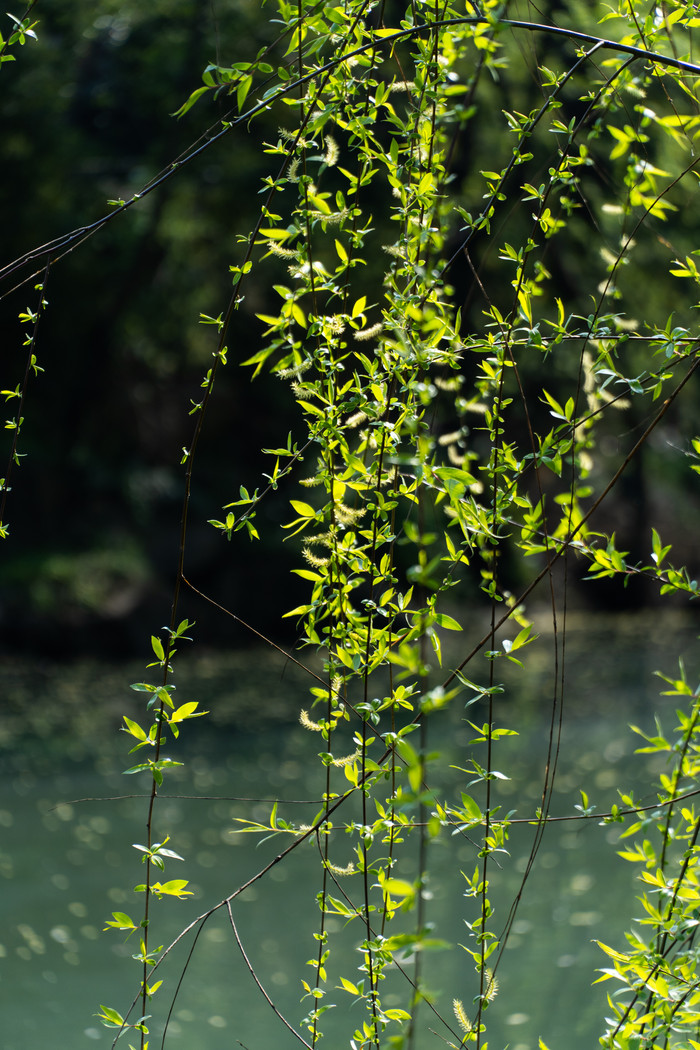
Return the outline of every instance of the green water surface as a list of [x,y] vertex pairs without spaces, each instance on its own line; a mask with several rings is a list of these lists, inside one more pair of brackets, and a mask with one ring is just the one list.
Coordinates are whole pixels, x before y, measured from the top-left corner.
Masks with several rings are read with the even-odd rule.
[[[101,1002],[125,1012],[138,989],[137,943],[103,927],[113,910],[137,915],[141,899],[131,890],[144,876],[134,844],[145,842],[145,798],[143,777],[122,775],[130,764],[128,737],[118,732],[122,712],[138,718],[143,700],[127,686],[145,676],[142,665],[58,664],[7,660],[1,677],[5,704],[0,720],[3,789],[0,801],[0,1049],[110,1047],[113,1036],[94,1016]],[[189,878],[194,897],[155,904],[151,944],[168,944],[188,922],[237,889],[289,843],[277,837],[258,846],[255,836],[234,834],[235,818],[268,819],[271,799],[287,799],[279,813],[298,821],[313,817],[323,788],[323,769],[314,757],[320,741],[296,721],[308,698],[303,673],[266,652],[202,655],[193,649],[177,669],[178,698],[199,700],[210,716],[186,727],[171,754],[186,764],[167,779],[166,796],[157,803],[157,838],[166,836],[185,861],[169,863],[167,878]],[[605,960],[596,940],[619,946],[636,913],[634,869],[615,854],[620,827],[603,828],[595,821],[555,823],[548,828],[521,900],[498,973],[500,989],[487,1014],[490,1050],[536,1050],[541,1037],[551,1050],[581,1050],[595,1046],[604,1027],[606,984],[591,986]],[[677,652],[684,652],[689,668],[699,666],[695,623],[685,618],[625,617],[575,623],[567,630],[565,703],[552,813],[573,814],[582,787],[602,813],[629,787],[651,798],[664,759],[635,756],[630,721],[651,729],[655,709],[670,730],[676,701],[660,698],[655,669],[675,674]],[[173,1007],[166,1044],[172,1050],[264,1050],[301,1045],[279,1021],[256,987],[237,946],[226,909],[219,909],[203,927]],[[304,963],[315,955],[321,863],[314,841],[304,844],[232,903],[240,940],[271,1000],[294,1026],[305,1015],[300,978],[314,974]],[[530,816],[539,802],[551,713],[553,637],[545,622],[540,640],[529,650],[522,674],[505,665],[498,721],[520,733],[499,743],[495,762],[512,778],[499,784],[499,802],[518,816]],[[476,848],[466,837],[444,834],[431,843],[425,909],[435,937],[456,947],[426,954],[420,965],[436,1009],[453,1023],[452,999],[461,999],[469,1013],[478,984],[463,945],[477,905],[465,897],[462,872],[475,870]],[[459,770],[472,750],[466,718],[479,719],[458,700],[452,713],[430,725],[429,747],[443,754],[433,781],[453,793],[463,787]],[[534,829],[521,824],[513,828],[508,851],[491,869],[494,930],[503,925],[526,870]],[[365,1015],[345,992],[332,991],[337,1007],[324,1016],[324,1047],[342,1047]],[[335,947],[328,964],[328,987],[335,989],[341,975],[357,979],[356,963],[339,958],[344,944],[351,960],[361,932],[329,919]],[[454,1039],[425,1004],[418,1013],[417,1050],[442,1047]],[[160,1004],[170,1003],[193,942],[191,935],[165,960]],[[383,987],[384,1006],[405,1006],[407,985],[393,972]],[[335,864],[351,860],[351,840],[339,832],[332,845]],[[162,1015],[153,1022],[150,1050],[161,1045]],[[350,896],[360,892],[356,875],[342,885]],[[415,862],[405,861],[398,875],[416,877]]]

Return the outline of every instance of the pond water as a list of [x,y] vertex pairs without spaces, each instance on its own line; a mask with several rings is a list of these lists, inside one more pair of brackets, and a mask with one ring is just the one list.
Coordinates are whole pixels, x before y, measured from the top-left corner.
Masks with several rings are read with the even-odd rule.
[[[0,718],[0,755],[4,786],[0,803],[0,1001],[2,1005],[2,1050],[26,1050],[37,1045],[75,1048],[111,1045],[111,1035],[94,1016],[101,1002],[125,1011],[138,988],[137,944],[103,928],[112,911],[138,912],[132,888],[143,875],[133,843],[145,841],[145,803],[143,783],[120,772],[130,763],[127,738],[116,731],[123,712],[137,718],[141,700],[127,685],[144,678],[143,665],[6,663],[2,675],[4,712]],[[166,795],[197,795],[197,799],[166,797],[158,802],[157,823],[186,862],[169,864],[167,878],[189,878],[194,898],[155,904],[154,936],[167,945],[184,925],[242,884],[287,844],[277,837],[258,846],[253,835],[232,834],[235,818],[266,819],[271,806],[264,799],[290,799],[280,812],[292,819],[318,810],[295,800],[318,799],[323,789],[315,737],[297,724],[298,708],[309,703],[301,672],[267,653],[197,654],[193,651],[177,669],[178,697],[200,700],[211,716],[185,726],[176,756],[186,764],[167,781]],[[553,1050],[589,1050],[604,1028],[606,984],[591,986],[605,960],[595,940],[619,945],[636,912],[633,868],[615,855],[620,828],[562,821],[548,827],[499,968],[499,994],[487,1011],[490,1049],[537,1050],[539,1037]],[[663,761],[633,754],[638,742],[627,726],[653,727],[654,710],[670,729],[676,700],[661,697],[657,669],[673,675],[681,652],[691,670],[700,666],[696,624],[688,618],[627,616],[571,625],[567,638],[567,686],[562,740],[552,813],[572,814],[583,786],[600,812],[608,811],[620,788],[651,796]],[[242,1045],[248,1050],[300,1046],[262,1000],[237,949],[223,908],[205,924],[174,1007],[166,1045],[173,1050],[222,1050]],[[238,932],[262,982],[279,1010],[297,1024],[308,1006],[299,1004],[304,963],[315,954],[319,857],[316,845],[304,844],[234,902]],[[551,652],[544,627],[542,638],[528,651],[524,674],[504,668],[506,720],[520,735],[498,743],[498,762],[512,778],[498,787],[503,807],[528,817],[539,802],[549,724]],[[464,897],[463,871],[474,871],[476,851],[468,839],[443,835],[431,844],[426,916],[437,939],[464,945],[475,905]],[[467,955],[459,947],[425,956],[423,974],[438,1009],[450,1017],[452,999],[460,998],[469,1012],[476,985]],[[504,922],[527,865],[534,828],[522,825],[513,828],[507,855],[493,871],[494,929]],[[448,721],[432,730],[429,745],[443,753],[443,767],[464,765],[472,735],[460,704]],[[442,1047],[449,1036],[426,1006],[420,1011],[416,1050]],[[348,1022],[339,1009],[324,1016],[325,1046],[347,1045]],[[173,991],[186,962],[191,938],[168,957],[160,975]],[[386,981],[385,1006],[404,1006],[406,989],[396,974]],[[334,933],[351,946],[358,935],[331,918]],[[335,850],[338,864],[351,857],[341,837]],[[329,963],[329,985],[338,985],[335,952]],[[161,1045],[155,1024],[150,1050]],[[405,879],[415,876],[409,864],[400,871]]]

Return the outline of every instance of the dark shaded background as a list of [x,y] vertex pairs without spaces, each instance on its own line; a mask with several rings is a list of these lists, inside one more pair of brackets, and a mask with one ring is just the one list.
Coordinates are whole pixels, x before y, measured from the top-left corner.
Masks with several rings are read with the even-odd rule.
[[[21,467],[14,470],[6,512],[11,537],[0,547],[0,645],[58,656],[88,651],[122,653],[143,649],[145,637],[168,620],[174,578],[184,477],[180,459],[194,427],[189,412],[215,349],[213,328],[197,324],[200,313],[219,315],[230,294],[229,266],[241,260],[237,238],[255,222],[262,176],[275,169],[260,144],[277,138],[278,112],[228,136],[50,270],[37,350],[42,375],[30,381],[20,441]],[[149,4],[106,0],[77,4],[40,0],[38,41],[16,49],[17,62],[3,66],[0,124],[2,139],[2,263],[105,214],[109,198],[127,199],[179,155],[226,111],[227,100],[206,98],[179,121],[171,115],[194,90],[207,63],[250,59],[273,38],[272,9],[244,0],[150,0]],[[298,563],[298,548],[283,543],[276,525],[287,518],[287,495],[275,492],[260,509],[259,545],[238,534],[229,546],[207,522],[245,486],[254,490],[270,463],[259,449],[285,444],[289,430],[301,442],[292,397],[285,385],[236,366],[258,348],[262,329],[254,314],[266,308],[270,267],[248,284],[200,447],[191,510],[186,572],[197,586],[265,632],[294,631],[279,613],[300,601],[305,587],[289,570]],[[666,422],[620,483],[597,525],[616,530],[621,547],[647,560],[651,520],[674,545],[674,559],[698,563],[693,527],[700,504],[676,450],[690,448],[697,387]],[[510,147],[488,107],[528,109],[541,101],[528,51],[483,93],[480,110],[458,139],[452,165],[466,195],[484,193],[479,168],[496,168]],[[591,211],[574,217],[566,244],[552,241],[548,261],[556,294],[587,314],[592,274],[601,268],[595,213],[616,178],[604,143],[588,177]],[[640,238],[635,274],[625,289],[630,308],[694,316],[675,283],[657,278],[658,230]],[[14,291],[9,279],[1,290],[2,388],[12,389],[21,381],[26,357],[18,311],[37,304],[32,282]],[[603,470],[631,445],[644,427],[649,403],[609,417],[602,429]],[[187,596],[182,608],[211,643],[243,645],[248,637],[239,625]],[[694,249],[700,217],[697,201],[679,189],[679,211],[662,232],[679,256]],[[575,600],[608,608],[653,603],[658,596],[633,583],[626,589],[579,583]],[[483,307],[465,261],[451,275],[467,324],[478,324]],[[473,245],[473,257],[495,298],[503,282],[494,242]],[[542,39],[537,52],[551,66],[571,58],[568,47]],[[554,391],[571,377],[570,362],[549,361],[546,386]],[[528,216],[515,211],[503,220],[514,239],[527,228]],[[522,369],[535,413],[542,375]],[[541,176],[547,161],[535,159],[518,181]],[[561,115],[565,121],[581,110],[573,89]],[[559,22],[581,16],[566,5],[552,5]],[[476,587],[467,585],[463,600],[475,600]]]

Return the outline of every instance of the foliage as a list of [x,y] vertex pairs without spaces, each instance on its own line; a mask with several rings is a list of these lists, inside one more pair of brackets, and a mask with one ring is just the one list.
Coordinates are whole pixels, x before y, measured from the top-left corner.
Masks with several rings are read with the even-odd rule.
[[7,15],[14,27],[6,37],[0,32],[0,64],[7,62],[14,62],[17,57],[9,50],[16,45],[24,46],[28,38],[36,41],[36,35],[34,28],[37,23],[31,20],[31,13],[36,4],[37,0],[31,0],[21,18],[9,13]]
[[[680,432],[678,459],[690,485],[700,442],[691,423],[698,347],[695,247],[697,101],[693,44],[699,21],[692,6],[672,0],[649,11],[629,3],[596,11],[570,7],[563,25],[533,23],[526,4],[453,4],[280,3],[269,13],[279,35],[252,59],[210,65],[176,115],[191,121],[208,101],[228,108],[205,139],[101,219],[20,261],[45,267],[28,335],[25,383],[3,393],[16,410],[7,480],[19,467],[24,404],[36,363],[46,280],[62,255],[157,194],[217,141],[234,141],[272,113],[280,129],[261,144],[268,163],[258,207],[230,265],[232,292],[217,317],[199,311],[212,353],[200,387],[183,410],[192,417],[192,437],[182,449],[184,502],[170,625],[151,639],[156,681],[133,686],[147,697],[145,718],[123,720],[139,761],[125,771],[148,783],[147,837],[135,847],[144,863],[143,910],[113,913],[106,926],[137,941],[140,990],[129,1010],[100,1006],[102,1022],[146,1049],[154,1012],[166,1043],[168,1017],[206,921],[223,911],[264,1005],[297,1040],[315,1049],[331,1023],[353,1049],[425,1045],[431,1038],[485,1049],[501,959],[551,813],[566,688],[565,636],[568,580],[583,572],[591,582],[644,580],[665,599],[692,600],[699,590],[692,566],[676,561],[656,515],[637,558],[604,521],[612,494],[670,420]],[[157,946],[157,913],[163,898],[187,898],[189,880],[170,877],[171,862],[182,860],[158,825],[158,792],[176,761],[165,752],[200,706],[172,698],[177,647],[194,625],[179,611],[185,591],[240,624],[245,620],[218,592],[200,590],[188,567],[188,527],[206,429],[223,372],[235,358],[247,383],[268,372],[283,385],[296,422],[288,435],[269,419],[264,476],[233,489],[212,530],[228,540],[234,565],[270,526],[265,502],[281,491],[290,507],[282,529],[299,560],[293,572],[309,586],[301,605],[276,611],[295,624],[311,693],[300,723],[318,737],[319,808],[308,824],[290,819],[275,801],[267,820],[241,819],[240,832],[281,839],[280,852],[253,877],[191,921],[170,947]],[[630,951],[602,946],[614,964],[602,974],[621,982],[601,1044],[607,1047],[697,1046],[697,976],[694,944],[698,818],[689,800],[696,773],[698,695],[681,675],[671,692],[689,699],[673,742],[659,729],[648,746],[676,757],[651,810],[625,792],[605,816],[596,815],[583,791],[577,819],[631,823],[623,835],[642,835],[622,855],[644,866],[646,935],[630,934]],[[301,1019],[283,1016],[264,987],[234,918],[244,890],[309,844],[318,854],[318,928],[299,932],[310,941]],[[553,639],[549,752],[537,812],[505,811],[503,749],[512,734],[500,666],[523,661],[540,641],[527,605],[540,585],[550,609]],[[431,990],[426,953],[448,948],[429,926],[428,886],[432,850],[457,842],[473,847],[472,861],[460,877],[466,942],[452,950],[469,994],[447,1003]],[[492,887],[516,820],[532,826],[530,853],[520,892],[505,916],[494,911]],[[473,735],[456,787],[443,788],[430,734],[463,704]],[[193,930],[196,938],[175,988],[162,981],[160,966]],[[240,326],[248,310],[259,320],[262,343],[251,352],[241,347]],[[455,658],[446,638],[467,626],[476,635]],[[533,84],[513,90],[510,77],[525,65]],[[348,955],[336,930],[340,918],[354,939]],[[383,992],[399,983],[403,999],[399,1008]],[[682,212],[686,224],[667,233],[673,212]]]
[[635,837],[619,854],[625,859],[644,868],[639,877],[645,888],[640,900],[646,915],[640,919],[641,930],[628,934],[629,950],[625,952],[601,943],[603,950],[612,960],[612,967],[603,969],[601,981],[609,979],[621,982],[624,993],[608,997],[612,1015],[602,1045],[614,1047],[670,1045],[697,1047],[698,1017],[697,951],[695,945],[698,890],[697,855],[698,821],[692,800],[695,792],[687,788],[698,780],[698,729],[700,688],[691,689],[681,663],[678,680],[664,677],[670,687],[664,695],[687,698],[688,710],[678,709],[677,737],[668,740],[658,724],[655,736],[633,727],[647,742],[640,753],[667,753],[673,757],[670,771],[661,775],[657,806],[641,807],[628,795],[621,795],[622,804],[637,813],[637,819],[623,832],[621,839]]

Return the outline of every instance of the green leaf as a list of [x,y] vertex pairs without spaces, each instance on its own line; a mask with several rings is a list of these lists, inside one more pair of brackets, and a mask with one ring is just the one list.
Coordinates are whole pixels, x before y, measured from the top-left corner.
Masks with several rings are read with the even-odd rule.
[[382,882],[382,888],[389,894],[393,896],[400,897],[414,896],[416,891],[415,886],[404,880],[393,878],[389,878]]
[[122,730],[128,733],[141,741],[148,742],[148,736],[139,724],[126,716],[122,716],[127,728]]
[[397,1008],[390,1009],[383,1010],[384,1015],[391,1020],[399,1021],[410,1020],[411,1016],[407,1011]]
[[467,819],[475,823],[479,823],[483,819],[483,815],[479,806],[472,797],[462,792],[461,799],[463,808],[466,815]]
[[600,941],[596,940],[595,943],[610,957],[619,962],[625,963],[629,961],[629,956],[618,951]]
[[319,573],[304,569],[294,569],[290,571],[304,579],[314,582],[324,579]]
[[124,913],[120,912],[112,912],[113,920],[111,921],[107,921],[104,929],[105,931],[110,928],[114,928],[121,931],[130,930],[134,930],[138,928],[131,918],[131,917]]
[[242,110],[245,100],[252,84],[252,76],[248,75],[238,85],[236,93],[236,100],[239,111]]
[[311,518],[315,516],[316,512],[312,506],[304,502],[296,500],[290,500],[290,503],[296,513],[305,518]]
[[198,702],[188,702],[175,709],[169,716],[169,722],[174,723],[197,717],[200,717],[209,713],[208,711],[195,711],[198,706]]
[[95,1015],[101,1019],[103,1024],[107,1027],[116,1027],[121,1028],[124,1023],[124,1019],[120,1013],[115,1009],[100,1004],[100,1013]]
[[193,92],[182,106],[170,115],[179,119],[187,113],[201,96],[209,91],[209,87],[205,86],[197,89]]
[[192,896],[194,892],[184,889],[190,882],[187,880],[177,880],[171,880],[165,883],[156,882],[151,887],[151,891],[159,897],[163,895],[173,896],[182,899],[187,896]]

